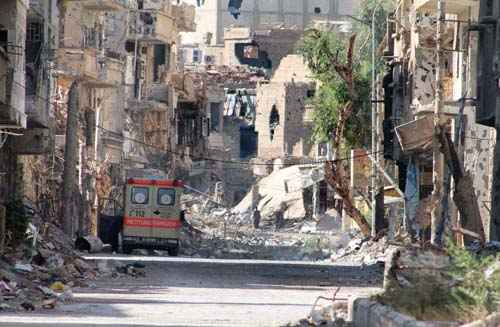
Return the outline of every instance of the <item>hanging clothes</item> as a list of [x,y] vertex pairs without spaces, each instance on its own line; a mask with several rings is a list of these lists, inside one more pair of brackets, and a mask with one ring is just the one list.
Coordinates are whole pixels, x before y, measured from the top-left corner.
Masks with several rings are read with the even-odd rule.
[[246,109],[245,112],[245,118],[250,121],[251,124],[254,124],[256,116],[255,104],[256,102],[256,97],[248,94],[246,94],[242,97],[242,101],[244,104]]
[[235,115],[237,99],[237,95],[235,94],[227,94],[226,97],[226,103],[227,111],[225,108],[225,116],[233,116]]
[[419,233],[419,228],[416,222],[416,216],[417,212],[420,202],[420,187],[419,183],[420,179],[418,167],[414,162],[413,158],[410,158],[407,170],[406,184],[405,191],[406,213],[406,220],[405,224],[407,229],[410,231],[415,231]]
[[236,19],[238,19],[239,15],[241,14],[240,10],[242,3],[243,0],[229,0],[228,9],[229,13]]

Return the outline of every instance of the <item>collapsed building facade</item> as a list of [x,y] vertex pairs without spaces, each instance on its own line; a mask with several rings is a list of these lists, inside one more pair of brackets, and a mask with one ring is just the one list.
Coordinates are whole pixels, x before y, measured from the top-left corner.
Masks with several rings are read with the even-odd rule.
[[[224,98],[217,100],[224,104],[210,103],[212,125],[209,138],[209,152],[226,161],[208,164],[218,168],[210,171],[217,172],[211,182],[213,191],[223,189],[225,203],[231,205],[238,203],[260,179],[287,165],[301,163],[310,163],[326,155],[326,148],[312,142],[312,106],[307,103],[315,94],[316,86],[302,58],[293,54],[305,30],[310,27],[320,25],[327,28],[348,25],[344,18],[356,12],[359,3],[350,1],[304,1],[250,1],[242,2],[240,8],[229,10],[225,1],[198,1],[196,21],[199,28],[196,32],[183,34],[179,59],[185,70],[208,73],[221,73],[229,81],[207,89],[206,97],[212,102],[222,94]],[[235,69],[245,71],[253,76],[249,83],[233,77]],[[327,186],[322,181],[320,186],[314,185],[315,190],[321,189],[323,211],[327,206]],[[214,114],[219,109],[224,109],[221,121]],[[220,129],[214,127],[221,123]]]
[[[36,206],[43,202],[52,218],[69,215],[81,218],[68,228],[73,232],[95,230],[95,219],[104,198],[120,201],[125,169],[130,168],[158,168],[167,172],[186,150],[181,141],[185,120],[183,108],[170,77],[180,70],[177,64],[177,46],[180,32],[194,31],[194,7],[168,0],[157,1],[116,0],[54,1],[50,0],[10,1],[2,2],[0,21],[1,69],[5,70],[5,77],[0,82],[2,91],[1,130],[1,202],[6,204],[11,196],[26,197]],[[176,156],[178,146],[181,154]]]
[[[384,97],[383,116],[384,158],[398,166],[399,187],[405,193],[407,225],[413,230],[422,234],[429,230],[431,222],[431,194],[433,190],[433,170],[432,139],[434,132],[433,118],[436,88],[442,87],[444,104],[441,113],[441,123],[445,128],[445,132],[453,140],[460,162],[464,163],[465,173],[471,177],[482,223],[485,227],[486,235],[490,235],[490,222],[493,151],[495,140],[495,131],[487,120],[487,113],[482,112],[474,100],[478,98],[477,86],[480,81],[477,74],[476,64],[478,57],[478,33],[471,30],[471,22],[479,19],[479,1],[446,2],[443,38],[444,59],[441,65],[444,72],[441,86],[436,84],[436,44],[437,8],[435,0],[410,1],[400,0],[393,17],[389,18],[387,36],[389,41],[386,48],[387,72],[382,81]],[[445,218],[453,228],[459,227],[460,217],[450,195],[457,192],[457,183],[451,181],[451,170],[443,160],[443,199]]]
[[43,186],[51,183],[46,169],[38,173],[32,169],[37,166],[49,167],[54,161],[46,157],[53,143],[51,131],[53,127],[53,112],[54,104],[51,100],[55,94],[55,79],[51,54],[58,44],[57,7],[54,1],[41,1],[9,0],[0,3],[0,146],[0,207],[19,197],[19,190],[24,190],[27,196],[33,197],[44,192]]

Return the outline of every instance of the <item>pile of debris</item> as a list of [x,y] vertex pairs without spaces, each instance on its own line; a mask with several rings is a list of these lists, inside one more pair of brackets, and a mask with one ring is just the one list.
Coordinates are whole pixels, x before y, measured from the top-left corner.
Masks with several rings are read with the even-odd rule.
[[331,256],[331,261],[335,263],[344,263],[368,265],[372,265],[385,262],[387,257],[396,246],[392,245],[388,242],[387,235],[377,239],[364,238],[358,233],[355,232],[350,234],[351,236],[351,241],[344,247],[339,249],[336,253]]
[[257,230],[253,225],[253,220],[250,212],[239,212],[220,206],[210,199],[194,194],[189,193],[184,195],[183,202],[187,206],[185,226],[181,240],[181,253],[188,256],[207,258],[242,259],[259,259],[305,261],[329,260],[331,254],[346,245],[350,239],[348,235],[333,228],[336,218],[326,214],[317,221],[304,220],[304,218],[295,220],[287,219],[286,224],[276,231],[275,226],[263,223]]
[[348,321],[348,305],[346,301],[336,301],[331,304],[324,306],[318,307],[314,307],[310,314],[308,318],[302,319],[298,322],[294,323],[290,323],[284,326],[285,327],[351,327],[352,323]]
[[254,209],[258,209],[261,215],[262,221],[272,223],[275,218],[277,213],[280,212],[285,220],[303,220],[308,215],[308,211],[312,203],[308,204],[306,199],[304,198],[305,190],[312,187],[314,183],[324,178],[324,173],[321,168],[314,165],[306,164],[308,165],[296,165],[278,170],[273,171],[270,175],[263,178],[259,181],[245,197],[231,212],[240,215],[251,215]]
[[0,311],[6,311],[48,309],[52,309],[59,303],[66,303],[71,301],[73,296],[72,287],[87,287],[89,282],[97,278],[100,273],[97,266],[84,260],[73,248],[73,242],[59,227],[52,223],[43,221],[35,212],[28,229],[25,242],[14,246],[7,247],[0,259]]

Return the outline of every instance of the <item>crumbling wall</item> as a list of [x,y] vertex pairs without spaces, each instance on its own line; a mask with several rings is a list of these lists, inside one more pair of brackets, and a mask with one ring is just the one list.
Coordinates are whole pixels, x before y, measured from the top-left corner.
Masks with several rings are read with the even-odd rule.
[[255,127],[258,134],[258,157],[264,159],[273,159],[288,156],[300,157],[313,155],[313,147],[311,142],[312,130],[310,123],[306,123],[306,102],[308,97],[313,95],[309,92],[315,88],[311,84],[297,83],[271,82],[267,84],[260,84],[257,89],[257,114]]
[[285,113],[286,109],[285,105],[286,93],[286,89],[283,83],[266,83],[259,84],[257,88],[257,110],[255,128],[258,134],[258,157],[264,159],[271,159],[286,156],[285,141]]
[[280,62],[279,66],[272,76],[272,81],[277,82],[286,82],[284,81],[292,82],[292,81],[296,82],[313,83],[314,81],[311,71],[304,60],[303,56],[299,55],[286,55]]
[[[271,63],[273,72],[279,67],[283,68],[283,61],[291,55],[295,50],[296,46],[303,34],[302,31],[295,29],[273,29],[269,30],[261,31],[256,32],[254,39],[259,46],[260,50],[266,52]],[[302,63],[302,67],[307,70],[307,65]],[[296,57],[293,54],[292,57]],[[296,56],[301,58],[301,56]]]
[[[8,0],[0,2],[0,28],[7,38],[7,45],[1,44],[5,51],[8,55],[10,68],[9,75],[0,77],[0,83],[7,83],[6,101],[7,107],[1,110],[7,112],[7,121],[9,126],[26,128],[25,103],[25,56],[26,28],[28,1],[24,0]],[[0,119],[3,120],[4,112],[0,113]]]
[[465,130],[464,159],[465,170],[471,174],[483,224],[485,227],[485,234],[489,236],[489,221],[491,206],[491,188],[492,178],[491,173],[493,169],[493,150],[495,146],[495,129],[475,124],[474,109],[470,107],[470,111],[467,114],[467,118],[470,122]]

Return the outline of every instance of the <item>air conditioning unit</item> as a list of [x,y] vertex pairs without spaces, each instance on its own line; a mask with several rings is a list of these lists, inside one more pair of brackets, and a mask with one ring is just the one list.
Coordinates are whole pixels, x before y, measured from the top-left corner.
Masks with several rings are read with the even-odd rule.
[[204,57],[204,63],[208,65],[210,65],[214,64],[215,61],[214,56],[211,56],[207,55],[205,56]]

